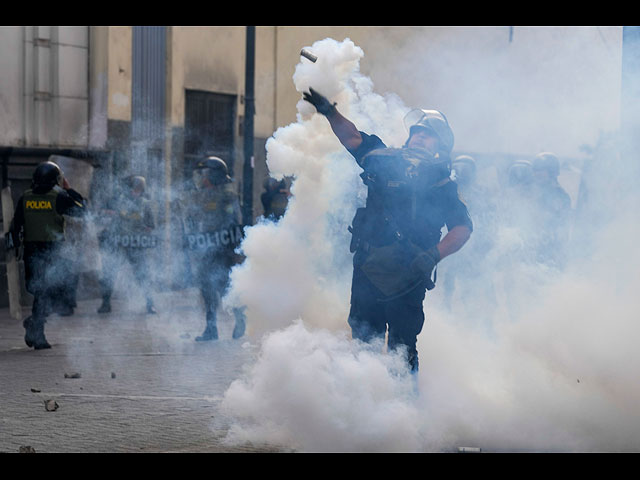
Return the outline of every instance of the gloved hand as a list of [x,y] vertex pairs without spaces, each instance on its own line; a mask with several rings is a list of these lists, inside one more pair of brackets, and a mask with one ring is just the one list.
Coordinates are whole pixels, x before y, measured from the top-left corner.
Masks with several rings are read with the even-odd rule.
[[336,110],[335,106],[337,103],[331,104],[329,100],[324,96],[319,93],[310,87],[309,89],[309,93],[303,91],[303,99],[307,101],[313,105],[320,114],[327,116],[331,114]]
[[431,279],[432,272],[437,264],[440,260],[440,254],[436,245],[422,252],[416,256],[410,267],[412,271],[419,273],[424,276],[427,282],[427,289],[430,290],[436,286]]

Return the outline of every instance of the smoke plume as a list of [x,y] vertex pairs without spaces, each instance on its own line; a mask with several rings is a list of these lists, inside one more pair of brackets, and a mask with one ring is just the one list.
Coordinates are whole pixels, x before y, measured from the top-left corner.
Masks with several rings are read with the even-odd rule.
[[[334,136],[325,118],[301,99],[296,122],[277,130],[267,144],[267,162],[273,177],[294,176],[289,208],[278,224],[264,219],[248,229],[242,249],[248,259],[233,271],[229,302],[246,305],[250,336],[259,346],[258,358],[226,391],[222,406],[235,419],[226,441],[278,443],[302,451],[453,451],[462,446],[479,447],[486,451],[636,451],[640,448],[638,412],[640,389],[636,381],[640,357],[634,344],[638,331],[638,305],[634,298],[638,285],[638,249],[634,247],[636,229],[630,215],[611,215],[636,200],[601,195],[607,189],[597,181],[614,177],[611,168],[596,168],[583,177],[594,201],[574,211],[567,264],[561,271],[536,262],[524,262],[519,255],[526,251],[525,226],[495,224],[492,247],[482,258],[465,256],[467,264],[482,264],[448,304],[441,283],[425,300],[426,323],[419,338],[420,369],[417,394],[400,356],[385,351],[383,345],[365,345],[351,339],[347,324],[351,274],[348,226],[356,208],[364,203],[366,192],[358,176],[361,171]],[[301,59],[292,78],[298,93],[312,87],[330,99],[361,130],[379,135],[389,146],[400,146],[407,137],[401,119],[409,109],[397,95],[379,95],[358,66],[365,53],[350,40],[323,39],[307,49],[319,58],[315,64]],[[615,149],[607,148],[594,152],[595,165],[617,158]],[[444,260],[439,267],[444,278],[454,265]],[[473,251],[471,243],[458,253]],[[482,234],[480,222],[474,235]],[[503,199],[503,186],[496,194]]]

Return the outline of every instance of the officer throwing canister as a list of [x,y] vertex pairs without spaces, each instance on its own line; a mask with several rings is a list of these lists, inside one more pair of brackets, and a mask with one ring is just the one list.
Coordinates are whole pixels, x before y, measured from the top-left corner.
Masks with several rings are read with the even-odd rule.
[[[427,290],[434,287],[436,265],[444,258],[458,251],[470,237],[473,227],[467,208],[459,197],[456,184],[449,179],[454,136],[446,118],[440,111],[416,109],[407,114],[405,122],[409,135],[402,148],[388,148],[379,137],[361,131],[337,110],[336,104],[311,88],[302,96],[326,117],[335,135],[363,170],[361,177],[368,189],[366,205],[357,210],[350,229],[352,233],[351,250],[354,254],[350,312],[348,320],[353,338],[366,342],[383,339],[388,332],[388,350],[404,349],[409,370],[415,374],[418,370],[417,338],[424,324],[423,304]],[[448,231],[443,238],[441,233],[446,225]]]

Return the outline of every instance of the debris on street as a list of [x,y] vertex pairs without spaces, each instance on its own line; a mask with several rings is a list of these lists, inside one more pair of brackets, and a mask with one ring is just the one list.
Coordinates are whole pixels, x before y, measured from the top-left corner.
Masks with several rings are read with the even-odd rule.
[[59,406],[56,401],[52,399],[44,400],[46,412],[47,411],[56,411],[59,407]]

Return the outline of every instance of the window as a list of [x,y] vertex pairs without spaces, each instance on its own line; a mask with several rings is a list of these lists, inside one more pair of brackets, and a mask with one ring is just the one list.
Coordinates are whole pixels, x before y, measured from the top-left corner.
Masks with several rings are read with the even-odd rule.
[[185,104],[184,165],[185,171],[185,178],[190,178],[190,172],[198,158],[205,155],[214,155],[220,157],[227,163],[231,176],[233,176],[234,150],[234,127],[236,96],[207,92],[187,90]]

